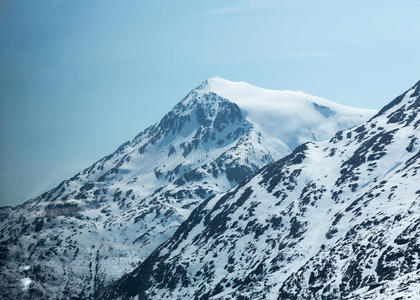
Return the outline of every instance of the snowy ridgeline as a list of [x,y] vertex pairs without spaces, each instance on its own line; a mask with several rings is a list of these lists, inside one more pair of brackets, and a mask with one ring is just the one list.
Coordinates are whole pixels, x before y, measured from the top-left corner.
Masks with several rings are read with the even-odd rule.
[[289,155],[259,170],[256,174],[225,193],[218,194],[202,202],[181,225],[172,237],[151,254],[138,268],[97,293],[97,299],[125,299],[134,297],[144,299],[420,299],[420,169],[420,82],[387,105],[370,120],[358,126],[338,132],[328,141],[310,142],[299,146]]
[[162,243],[172,236],[183,221],[187,219],[194,208],[211,196],[225,192],[250,176],[264,166],[290,153],[295,147],[303,142],[328,139],[337,131],[361,124],[377,112],[343,106],[302,92],[265,90],[242,82],[237,83],[214,77],[193,90],[159,122],[151,126],[107,156],[50,191],[15,208],[0,208],[0,293],[9,298],[76,297],[85,298],[136,267],[143,261]]

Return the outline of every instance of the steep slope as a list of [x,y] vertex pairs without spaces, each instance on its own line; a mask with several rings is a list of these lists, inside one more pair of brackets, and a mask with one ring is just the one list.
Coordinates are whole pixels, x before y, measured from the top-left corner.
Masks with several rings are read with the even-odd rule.
[[[193,90],[160,121],[117,149],[114,153],[100,160],[50,191],[15,208],[2,208],[0,228],[0,294],[11,299],[46,297],[88,297],[96,290],[134,268],[162,243],[168,239],[196,206],[209,196],[223,192],[236,185],[263,166],[289,153],[295,143],[280,139],[266,130],[266,120],[254,119],[253,108],[239,106],[235,103],[240,97],[234,95],[235,102],[218,94],[220,89],[216,85],[225,87],[236,84],[219,78],[212,78]],[[298,92],[288,92],[276,101],[289,103],[288,114],[293,114],[297,118],[294,125],[300,128],[311,128],[310,134],[285,129],[285,136],[298,134],[289,140],[324,137],[323,122],[342,128],[358,124],[373,115],[372,111],[347,108],[340,110],[333,103]],[[310,124],[300,113],[302,105],[307,106],[316,122]],[[334,116],[325,116],[318,110],[319,105],[332,112]],[[264,106],[264,94],[260,94],[262,100],[254,98]],[[269,109],[278,111],[281,116],[283,107]]]
[[137,296],[141,299],[370,299],[388,299],[389,295],[419,298],[420,242],[420,187],[418,183],[420,167],[420,82],[390,103],[364,125],[338,132],[330,141],[304,143],[286,157],[261,169],[258,173],[226,193],[209,198],[197,207],[169,240],[152,253],[139,267],[97,294],[99,299],[124,299]]

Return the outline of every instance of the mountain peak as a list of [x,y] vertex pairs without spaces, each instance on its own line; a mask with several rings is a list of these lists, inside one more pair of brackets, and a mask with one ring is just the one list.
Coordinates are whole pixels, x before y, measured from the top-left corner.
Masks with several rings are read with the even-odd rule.
[[267,89],[261,88],[253,85],[244,81],[233,81],[222,78],[218,76],[212,76],[202,83],[197,89],[202,91],[206,93],[213,92],[222,96],[227,93],[233,90],[242,90],[247,89],[264,91],[268,91]]
[[[207,79],[206,81],[193,91],[200,96],[213,93],[234,103],[245,113],[246,119],[257,126],[264,132],[269,133],[275,139],[284,141],[289,148],[293,149],[300,144],[309,140],[319,140],[326,139],[339,129],[336,124],[340,123],[344,128],[348,128],[367,119],[375,114],[376,111],[345,106],[328,100],[299,91],[285,90],[274,90],[258,87],[243,81],[236,82],[224,79],[220,77],[215,76]],[[302,123],[307,125],[302,127]]]
[[223,90],[234,88],[234,86],[241,85],[251,85],[247,83],[242,81],[238,82],[231,81],[218,76],[211,76],[198,86],[195,90],[200,91],[204,93],[210,93],[212,92],[218,94],[223,94]]
[[205,81],[209,84],[219,83],[232,84],[236,82],[234,82],[218,76],[212,76],[210,77]]
[[210,77],[194,90],[204,93],[214,93],[235,103],[243,109],[250,108],[256,108],[261,109],[268,108],[270,111],[274,105],[276,109],[287,110],[293,107],[298,108],[309,103],[316,103],[316,104],[329,107],[337,111],[358,111],[364,113],[372,114],[374,110],[361,109],[345,106],[323,98],[308,94],[299,90],[278,90],[263,88],[254,85],[244,81],[232,81],[216,76]]

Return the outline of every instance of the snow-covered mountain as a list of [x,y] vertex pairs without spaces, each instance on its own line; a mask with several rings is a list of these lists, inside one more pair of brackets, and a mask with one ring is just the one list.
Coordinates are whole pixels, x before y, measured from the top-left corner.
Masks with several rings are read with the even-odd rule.
[[106,284],[132,270],[162,243],[170,237],[196,206],[210,196],[224,192],[241,182],[262,167],[288,154],[301,142],[329,138],[337,130],[360,124],[372,116],[375,112],[342,106],[301,92],[264,90],[242,82],[236,83],[214,77],[194,89],[159,122],[143,131],[132,140],[122,145],[117,150],[53,189],[17,207],[0,209],[0,294],[7,298],[77,297],[86,298]]
[[410,299],[420,299],[420,142],[420,80],[416,85],[384,107],[379,113],[362,125],[338,132],[330,140],[306,143],[298,147],[289,155],[259,170],[256,174],[225,193],[216,195],[201,203],[181,225],[172,237],[151,254],[139,267],[97,294],[99,299],[125,299],[136,296],[140,299]]

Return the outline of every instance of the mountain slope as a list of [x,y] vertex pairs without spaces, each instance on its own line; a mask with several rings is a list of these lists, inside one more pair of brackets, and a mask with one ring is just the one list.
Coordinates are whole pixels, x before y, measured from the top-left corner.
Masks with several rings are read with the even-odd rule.
[[328,141],[302,144],[286,157],[264,167],[255,175],[224,194],[217,195],[206,200],[196,208],[170,239],[153,252],[139,267],[97,294],[99,299],[124,299],[137,296],[141,299],[368,299],[391,296],[419,297],[420,243],[420,188],[418,184],[420,165],[420,82],[390,103],[365,124],[339,132]]
[[[27,297],[88,297],[95,291],[111,281],[132,270],[162,243],[168,239],[196,206],[209,196],[224,192],[245,179],[263,166],[278,159],[291,151],[298,140],[307,140],[325,137],[329,133],[323,129],[324,124],[336,128],[346,128],[360,123],[373,115],[373,111],[346,108],[321,99],[298,92],[288,92],[269,99],[285,104],[269,108],[271,112],[277,112],[277,116],[294,115],[294,128],[284,128],[284,135],[273,134],[266,125],[275,120],[254,118],[254,107],[241,106],[241,86],[225,97],[218,94],[237,84],[218,78],[211,78],[190,93],[156,124],[146,129],[129,142],[125,143],[112,154],[105,157],[50,191],[15,208],[5,208],[1,210],[0,237],[0,291],[3,296],[13,299]],[[262,93],[259,88],[245,85],[259,92],[258,98],[252,98],[263,108],[268,91]],[[312,121],[307,119],[300,111],[306,107],[305,114],[310,112]],[[289,107],[284,115],[284,105]],[[302,132],[295,128],[306,128]]]

